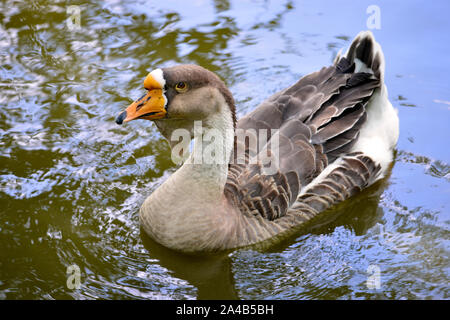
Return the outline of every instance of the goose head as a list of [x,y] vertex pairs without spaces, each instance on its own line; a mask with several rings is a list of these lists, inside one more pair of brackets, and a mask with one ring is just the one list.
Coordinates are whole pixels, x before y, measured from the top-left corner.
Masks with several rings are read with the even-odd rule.
[[210,120],[220,117],[226,117],[225,121],[230,122],[234,128],[236,122],[234,101],[231,93],[220,78],[212,72],[202,67],[195,65],[180,65],[172,67],[156,69],[149,73],[144,81],[144,88],[148,91],[117,116],[116,123],[120,124],[139,119],[150,120],[154,122],[159,130],[168,141],[174,129],[180,128],[187,129],[193,134],[193,126],[195,121],[202,121],[203,125],[214,127],[218,122]]

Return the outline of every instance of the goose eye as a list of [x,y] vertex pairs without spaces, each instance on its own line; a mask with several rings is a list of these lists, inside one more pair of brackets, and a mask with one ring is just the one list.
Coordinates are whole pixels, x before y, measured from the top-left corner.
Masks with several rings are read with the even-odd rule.
[[187,84],[184,82],[178,82],[175,86],[176,91],[181,93],[186,91],[187,89]]

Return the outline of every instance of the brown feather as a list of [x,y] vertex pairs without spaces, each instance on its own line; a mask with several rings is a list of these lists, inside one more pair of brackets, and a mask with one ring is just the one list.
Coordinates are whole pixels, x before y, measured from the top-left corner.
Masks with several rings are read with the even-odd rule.
[[[269,221],[277,220],[280,224],[285,219],[303,220],[309,219],[338,201],[342,201],[365,187],[378,173],[380,169],[370,158],[358,153],[349,154],[351,148],[358,139],[359,133],[367,118],[366,107],[368,101],[380,86],[379,69],[382,59],[373,53],[371,40],[360,39],[353,42],[346,56],[337,60],[336,64],[306,76],[290,87],[275,94],[261,104],[255,110],[238,121],[236,129],[273,129],[278,131],[266,141],[259,142],[258,150],[250,149],[247,143],[237,142],[245,152],[243,165],[230,164],[229,175],[225,190],[226,195],[245,215],[252,216],[256,215]],[[275,140],[279,138],[279,171],[271,175],[265,174],[260,163],[256,164],[250,161],[262,153],[269,151]],[[307,190],[298,198],[300,191],[308,188],[308,184],[338,157],[342,158],[342,164],[331,172],[318,184]],[[374,74],[355,72],[354,57],[374,68]]]

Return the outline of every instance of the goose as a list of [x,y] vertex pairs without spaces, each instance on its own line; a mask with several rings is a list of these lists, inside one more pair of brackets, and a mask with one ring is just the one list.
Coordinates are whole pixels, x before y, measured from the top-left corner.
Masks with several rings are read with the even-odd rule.
[[[167,248],[186,253],[216,252],[263,244],[273,244],[293,234],[325,210],[349,198],[383,178],[393,160],[393,152],[399,136],[398,112],[389,101],[384,79],[385,60],[381,48],[370,31],[362,31],[354,39],[345,54],[338,53],[332,65],[302,77],[293,85],[274,94],[245,116],[237,121],[235,103],[232,95],[222,80],[214,73],[198,65],[179,65],[152,70],[144,80],[145,94],[116,116],[116,123],[120,124],[138,119],[152,120],[181,163],[177,170],[147,197],[139,211],[140,224],[147,235]],[[180,140],[188,140],[188,146],[181,144]]]

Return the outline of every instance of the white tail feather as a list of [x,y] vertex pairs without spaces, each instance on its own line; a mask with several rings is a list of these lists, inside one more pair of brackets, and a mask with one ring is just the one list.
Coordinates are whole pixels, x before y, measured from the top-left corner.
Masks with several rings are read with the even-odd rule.
[[[362,152],[371,158],[377,163],[381,165],[380,175],[373,179],[372,183],[384,176],[389,165],[392,160],[393,150],[397,142],[399,134],[399,121],[397,111],[388,100],[388,94],[386,86],[384,83],[385,59],[381,47],[375,40],[373,34],[369,31],[364,31],[359,33],[346,53],[346,57],[355,63],[355,72],[367,72],[378,76],[381,82],[381,87],[375,90],[366,107],[367,115],[367,120],[361,129],[359,139],[351,150]],[[363,61],[362,57],[371,58],[371,61]],[[362,43],[366,48],[360,49]],[[372,52],[367,52],[367,47]]]

